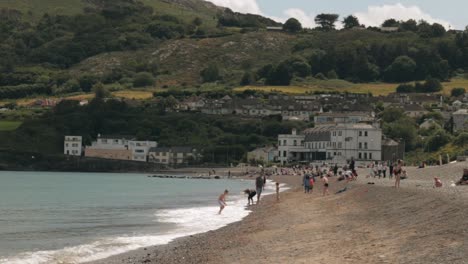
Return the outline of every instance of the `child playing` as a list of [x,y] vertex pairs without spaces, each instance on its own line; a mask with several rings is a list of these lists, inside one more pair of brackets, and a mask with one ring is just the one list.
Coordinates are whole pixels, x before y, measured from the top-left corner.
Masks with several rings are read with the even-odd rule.
[[326,176],[321,176],[322,181],[324,184],[323,192],[323,196],[328,195],[329,195],[329,191],[328,190],[329,186],[328,179]]
[[279,184],[280,186],[279,182],[276,182],[276,196],[278,202],[279,200],[279,196],[280,188]]
[[218,203],[220,205],[220,209],[218,214],[220,215],[224,208],[227,206],[225,200],[228,193],[228,190],[225,190],[224,193],[219,196]]
[[315,181],[314,183],[314,178],[312,177],[310,177],[310,192],[313,192],[314,185]]

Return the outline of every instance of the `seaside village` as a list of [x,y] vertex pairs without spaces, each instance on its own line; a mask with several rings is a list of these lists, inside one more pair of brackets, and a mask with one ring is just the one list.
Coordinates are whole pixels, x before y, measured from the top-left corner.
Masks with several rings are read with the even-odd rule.
[[[199,112],[210,115],[239,115],[249,117],[281,116],[282,120],[314,122],[314,127],[300,131],[293,130],[290,134],[278,135],[278,143],[270,146],[260,146],[246,155],[245,161],[250,163],[255,162],[261,164],[309,164],[315,162],[321,163],[344,164],[352,158],[359,164],[364,165],[370,162],[385,161],[393,161],[404,158],[405,143],[402,139],[388,138],[382,132],[381,123],[376,116],[376,107],[379,103],[385,107],[401,108],[407,116],[417,118],[429,113],[428,109],[440,112],[445,120],[453,119],[454,131],[468,130],[468,93],[456,98],[449,98],[436,94],[391,94],[387,96],[373,97],[367,94],[357,94],[345,93],[338,94],[296,95],[271,95],[266,98],[260,96],[238,97],[225,96],[220,99],[208,99],[202,96],[192,96],[181,99],[171,108],[167,108],[166,111],[176,111]],[[107,159],[156,163],[168,167],[178,167],[195,163],[200,160],[202,151],[190,146],[164,146],[164,142],[141,141],[130,135],[98,135],[91,145],[83,147],[83,139],[79,136],[65,136],[64,154],[68,155]],[[430,127],[435,121],[427,118],[420,127]]]

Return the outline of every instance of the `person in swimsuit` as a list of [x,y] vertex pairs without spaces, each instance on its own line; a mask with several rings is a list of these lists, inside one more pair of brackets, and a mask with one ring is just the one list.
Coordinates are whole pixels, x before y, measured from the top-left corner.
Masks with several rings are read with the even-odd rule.
[[228,193],[228,190],[225,190],[224,193],[219,196],[218,203],[220,205],[220,209],[218,214],[220,215],[223,210],[226,206],[226,202],[225,200]]
[[253,199],[256,195],[258,193],[254,190],[247,189],[243,192],[248,195],[248,204],[249,206],[252,202],[252,206],[254,203]]
[[322,181],[324,184],[323,192],[323,196],[328,195],[329,195],[329,189],[328,191],[329,185],[328,178],[325,176],[321,176]]
[[396,167],[394,168],[395,182],[395,188],[400,188],[400,184],[401,176],[403,171],[402,166],[403,166],[403,162],[402,160],[398,160]]

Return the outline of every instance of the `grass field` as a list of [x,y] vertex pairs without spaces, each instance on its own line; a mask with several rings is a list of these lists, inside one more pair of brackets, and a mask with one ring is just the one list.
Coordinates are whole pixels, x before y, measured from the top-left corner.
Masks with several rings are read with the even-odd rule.
[[[398,84],[380,83],[375,83],[355,84],[339,80],[331,80],[327,81],[319,81],[313,84],[284,86],[247,86],[235,88],[234,90],[240,92],[247,90],[255,90],[265,92],[280,92],[292,94],[301,94],[319,92],[339,92],[362,93],[372,93],[374,96],[387,95],[396,91]],[[468,90],[468,80],[459,78],[450,81],[442,83],[443,87],[442,93],[449,96],[452,89],[460,87]]]
[[15,121],[0,121],[0,131],[12,131],[17,129],[22,123],[23,122]]

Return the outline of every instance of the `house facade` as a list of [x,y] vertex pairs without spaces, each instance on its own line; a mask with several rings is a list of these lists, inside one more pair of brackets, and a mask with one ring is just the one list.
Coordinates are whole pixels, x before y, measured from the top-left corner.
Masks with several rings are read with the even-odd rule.
[[459,131],[464,131],[468,130],[468,109],[460,109],[452,114],[453,118],[454,126],[454,131],[458,132]]
[[82,154],[82,137],[80,136],[65,136],[64,145],[64,154],[66,155],[77,156],[81,156]]
[[319,161],[340,162],[352,159],[363,162],[368,161],[380,161],[382,158],[382,131],[378,126],[358,123],[360,124],[342,124],[326,126],[320,126],[306,130],[299,134],[295,130],[289,135],[278,135],[278,147],[279,161],[283,164],[294,162],[304,162]]
[[146,162],[147,158],[150,148],[157,146],[157,142],[151,141],[136,141],[133,137],[123,136],[104,136],[98,135],[97,141],[93,141],[91,146],[87,146],[85,150],[85,156],[99,158],[121,160],[130,160],[135,161]]
[[196,149],[189,147],[154,147],[149,150],[148,161],[154,163],[171,166],[178,165],[185,165],[192,161],[195,161],[199,159],[199,155]]
[[277,160],[278,154],[278,149],[274,147],[264,147],[262,148],[258,148],[252,151],[247,153],[247,160],[250,161],[262,162],[267,163],[274,162]]

